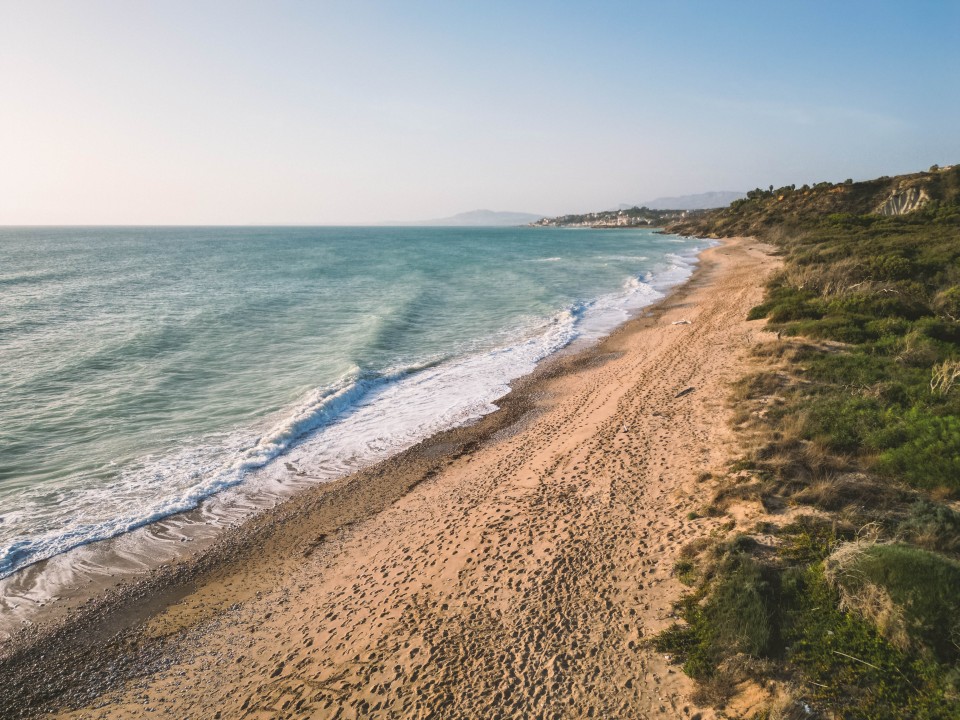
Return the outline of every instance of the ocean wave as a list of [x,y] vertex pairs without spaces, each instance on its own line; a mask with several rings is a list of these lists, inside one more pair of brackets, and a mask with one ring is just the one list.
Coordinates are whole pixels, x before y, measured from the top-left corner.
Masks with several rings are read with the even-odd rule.
[[[509,390],[508,382],[532,370],[536,363],[572,340],[578,312],[573,308],[560,312],[547,323],[542,333],[514,346],[508,346],[450,361],[434,360],[388,369],[381,373],[354,370],[329,385],[316,389],[259,434],[248,431],[200,442],[171,456],[147,457],[121,473],[117,481],[98,488],[61,489],[57,502],[52,504],[44,489],[25,490],[16,500],[21,512],[0,516],[0,522],[10,526],[20,517],[39,518],[56,507],[71,506],[74,520],[69,527],[52,529],[32,536],[17,536],[0,548],[0,579],[25,567],[86,544],[115,537],[174,514],[191,510],[213,495],[236,486],[311,435],[324,447],[324,458],[317,461],[328,480],[400,450],[440,430],[471,421],[496,408],[490,404]],[[125,507],[129,509],[120,517],[100,519],[103,507]],[[169,487],[168,494],[144,506],[143,498],[156,494],[156,487]],[[337,432],[323,433],[333,425]],[[141,508],[131,514],[129,507]]]
[[645,255],[633,255],[616,254],[612,255],[601,255],[595,256],[596,260],[623,262],[641,262],[646,261],[650,258]]
[[[362,374],[358,367],[333,383],[315,390],[261,434],[251,439],[249,432],[208,439],[169,456],[147,457],[121,473],[117,481],[98,488],[60,489],[57,503],[50,503],[49,491],[42,488],[26,490],[18,498],[19,512],[0,515],[0,522],[10,525],[22,517],[38,518],[51,509],[68,505],[73,509],[74,522],[70,527],[51,530],[32,537],[17,537],[0,548],[0,579],[24,567],[85,544],[114,537],[168,516],[196,508],[205,498],[241,483],[247,474],[263,467],[285,452],[302,437],[338,420],[365,396],[378,388],[430,367],[430,362],[390,370],[382,374]],[[135,508],[147,496],[154,494],[157,486],[169,486],[170,493],[136,512],[107,520],[87,520],[97,517],[104,506],[112,507],[125,504]],[[178,478],[187,480],[186,484],[176,482]]]

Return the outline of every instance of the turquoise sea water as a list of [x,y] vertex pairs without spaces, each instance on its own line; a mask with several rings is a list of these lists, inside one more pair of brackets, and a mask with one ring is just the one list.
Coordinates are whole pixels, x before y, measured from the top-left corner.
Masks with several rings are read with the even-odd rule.
[[293,461],[316,477],[333,477],[407,446],[440,429],[467,422],[492,409],[509,382],[576,338],[600,336],[689,274],[695,255],[706,243],[640,230],[597,231],[538,228],[0,228],[0,578],[36,561],[195,506],[213,494],[270,476],[272,483],[284,480],[273,468]]

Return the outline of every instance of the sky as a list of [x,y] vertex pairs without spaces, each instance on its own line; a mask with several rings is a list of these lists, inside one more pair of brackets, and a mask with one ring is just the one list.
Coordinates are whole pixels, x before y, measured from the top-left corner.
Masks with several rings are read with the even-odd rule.
[[480,208],[550,214],[600,210],[668,195],[878,177],[960,161],[960,0],[753,2],[733,0],[650,2],[476,1],[323,2],[170,0],[0,0],[0,224],[360,224],[435,218]]

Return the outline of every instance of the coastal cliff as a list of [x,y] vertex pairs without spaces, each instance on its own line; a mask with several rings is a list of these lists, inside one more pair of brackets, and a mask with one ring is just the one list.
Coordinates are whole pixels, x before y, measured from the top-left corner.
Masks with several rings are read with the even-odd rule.
[[934,166],[927,171],[893,177],[884,177],[861,182],[846,181],[842,183],[823,182],[799,187],[795,185],[750,191],[745,199],[733,202],[726,208],[681,217],[667,224],[667,230],[681,234],[714,237],[745,235],[763,235],[772,230],[801,226],[835,214],[898,216],[908,215],[928,206],[952,205],[960,201],[960,165]]

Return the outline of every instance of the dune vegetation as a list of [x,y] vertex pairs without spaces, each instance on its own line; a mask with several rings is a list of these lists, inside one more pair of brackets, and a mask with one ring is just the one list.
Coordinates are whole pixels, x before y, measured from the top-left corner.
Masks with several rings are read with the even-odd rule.
[[722,517],[735,505],[760,504],[764,519],[746,532],[734,532],[690,547],[675,572],[692,590],[676,609],[681,620],[655,640],[658,649],[674,658],[698,683],[704,697],[721,706],[743,685],[753,683],[790,699],[766,711],[766,717],[960,718],[960,350],[960,168],[933,168],[928,172],[867,182],[756,190],[729,207],[670,228],[676,232],[712,236],[751,235],[777,246],[785,262],[750,317],[765,320],[777,337],[754,348],[756,369],[732,388],[733,415],[745,453],[716,484],[715,497],[703,513]]

